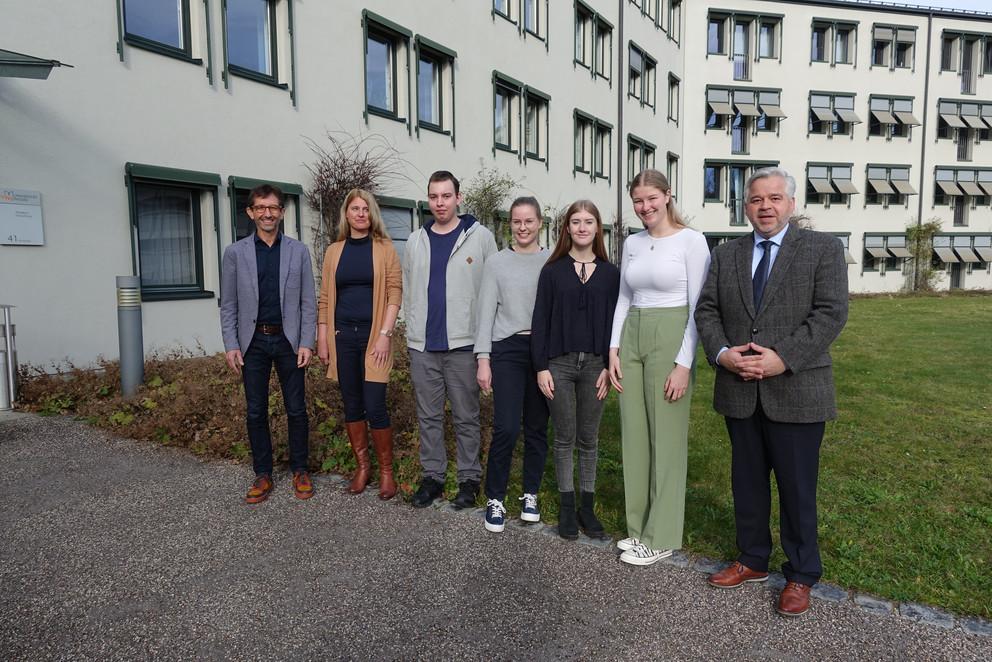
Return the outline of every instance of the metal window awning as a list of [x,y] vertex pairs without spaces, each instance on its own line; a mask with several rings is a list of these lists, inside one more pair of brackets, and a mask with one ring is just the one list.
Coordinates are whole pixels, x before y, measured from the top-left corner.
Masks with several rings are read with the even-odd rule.
[[957,128],[964,128],[967,126],[963,120],[957,115],[948,113],[941,113],[940,118],[944,120],[950,127]]
[[47,79],[53,67],[73,67],[57,60],[45,59],[0,49],[0,77],[12,77],[34,79]]
[[975,247],[975,250],[982,259],[984,261],[988,262],[992,261],[992,247]]
[[877,194],[891,194],[895,192],[889,182],[885,180],[869,179],[868,182]]
[[914,195],[918,193],[908,181],[902,180],[892,180],[891,183],[894,188],[899,194],[906,195]]
[[888,251],[883,247],[876,247],[866,247],[865,249],[872,257],[880,259],[886,259],[892,257]]
[[879,40],[889,41],[894,37],[894,33],[893,29],[886,27],[874,27],[874,39]]
[[986,129],[989,127],[982,120],[979,116],[975,115],[962,115],[961,117],[964,121],[970,128],[982,129]]
[[835,116],[832,110],[828,108],[815,107],[811,107],[812,113],[816,116],[818,120],[822,121],[831,122],[835,121]]
[[955,246],[954,250],[961,259],[962,262],[969,263],[977,263],[982,261],[976,253],[969,247],[961,247]]
[[894,115],[888,111],[876,110],[871,110],[872,115],[882,124],[896,124],[897,121]]
[[709,101],[710,108],[718,115],[735,115],[734,111],[732,107],[728,102],[718,101]]
[[986,181],[979,181],[978,183],[980,187],[984,190],[985,194],[992,195],[992,182]]
[[835,192],[828,179],[810,178],[809,182],[817,193],[826,194],[832,194]]
[[922,123],[910,112],[900,111],[895,111],[894,114],[897,119],[902,123],[906,125],[914,126],[918,126]]
[[858,194],[859,192],[851,180],[845,179],[833,179],[833,184],[841,194]]
[[845,260],[848,265],[857,264],[857,262],[853,256],[850,251],[845,248]]
[[960,196],[964,194],[953,181],[946,181],[938,180],[937,184],[942,191],[947,195],[956,196]]
[[957,263],[960,261],[951,248],[952,247],[934,247],[934,251],[943,263]]
[[842,121],[848,123],[862,123],[860,117],[852,110],[839,108],[834,110]]
[[761,104],[761,109],[767,117],[783,118],[787,118],[780,106],[774,105],[765,104]]
[[749,116],[756,117],[761,115],[761,113],[758,109],[756,105],[752,103],[735,103],[737,110],[744,116]]
[[984,196],[985,192],[974,182],[968,181],[958,181],[957,184],[967,195],[976,196]]
[[906,247],[902,246],[889,246],[888,249],[891,254],[897,258],[908,258],[913,257],[911,253]]

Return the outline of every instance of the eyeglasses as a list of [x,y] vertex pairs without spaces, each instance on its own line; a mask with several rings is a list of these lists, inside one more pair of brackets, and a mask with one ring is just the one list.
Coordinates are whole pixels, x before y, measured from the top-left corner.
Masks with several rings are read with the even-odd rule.
[[284,207],[280,205],[255,205],[248,208],[257,214],[260,214],[268,211],[273,214],[283,211]]

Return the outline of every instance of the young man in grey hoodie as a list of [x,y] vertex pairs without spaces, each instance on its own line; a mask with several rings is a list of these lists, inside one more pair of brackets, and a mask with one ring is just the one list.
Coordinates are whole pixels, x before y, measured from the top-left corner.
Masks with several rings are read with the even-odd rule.
[[470,215],[457,215],[457,209],[462,200],[457,179],[449,171],[437,171],[428,180],[428,200],[433,219],[411,234],[407,241],[403,262],[403,301],[412,380],[416,397],[420,436],[421,483],[412,500],[414,507],[426,507],[443,493],[447,464],[444,431],[445,400],[450,401],[457,445],[457,477],[459,488],[454,504],[458,509],[475,505],[481,480],[479,405],[479,393],[473,349],[476,332],[476,307],[486,258],[498,251],[493,234]]

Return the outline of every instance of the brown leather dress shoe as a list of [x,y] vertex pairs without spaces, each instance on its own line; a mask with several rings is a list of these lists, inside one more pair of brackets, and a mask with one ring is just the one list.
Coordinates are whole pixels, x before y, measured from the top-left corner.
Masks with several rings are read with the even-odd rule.
[[261,474],[256,477],[246,496],[245,501],[248,504],[256,504],[265,501],[268,497],[273,488],[273,482],[271,478],[268,474]]
[[780,595],[777,608],[778,613],[787,616],[793,617],[801,615],[808,611],[810,606],[810,594],[811,586],[795,582],[788,582]]
[[311,498],[314,493],[314,488],[310,477],[308,471],[299,471],[294,473],[293,480],[294,493],[297,498],[303,500]]
[[723,570],[709,576],[707,581],[712,586],[720,588],[735,588],[749,582],[762,582],[766,581],[769,573],[756,571],[751,569],[736,561]]

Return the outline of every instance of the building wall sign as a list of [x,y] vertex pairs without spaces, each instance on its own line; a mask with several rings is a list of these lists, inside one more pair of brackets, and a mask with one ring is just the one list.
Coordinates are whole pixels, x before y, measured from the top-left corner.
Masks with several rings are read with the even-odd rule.
[[44,245],[44,238],[41,199],[41,193],[37,191],[6,189],[0,188],[0,245]]

